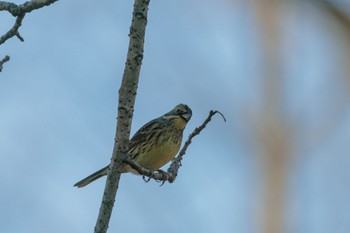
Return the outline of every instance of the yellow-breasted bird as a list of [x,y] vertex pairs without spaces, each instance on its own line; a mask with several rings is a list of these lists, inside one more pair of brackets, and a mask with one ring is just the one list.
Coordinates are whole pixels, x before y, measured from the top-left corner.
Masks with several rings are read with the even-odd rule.
[[[186,104],[180,104],[164,115],[149,122],[139,129],[131,139],[129,142],[129,156],[142,166],[154,171],[159,169],[175,157],[180,148],[185,127],[192,116],[192,111]],[[107,175],[109,165],[73,185],[79,188],[85,186],[103,176]],[[126,164],[122,169],[122,173],[130,172],[135,174],[139,173]]]

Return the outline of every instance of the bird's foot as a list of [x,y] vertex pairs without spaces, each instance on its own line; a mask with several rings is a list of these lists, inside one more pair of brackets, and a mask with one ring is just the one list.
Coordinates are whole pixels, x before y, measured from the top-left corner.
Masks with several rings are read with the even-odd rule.
[[150,181],[152,177],[147,176],[143,175],[142,178],[147,184],[149,181]]
[[156,182],[161,182],[160,186],[164,185],[164,183],[165,183],[167,179],[166,178],[168,177],[168,173],[160,169],[158,170],[156,170],[156,172],[161,174],[163,178],[164,179],[156,179],[155,178]]

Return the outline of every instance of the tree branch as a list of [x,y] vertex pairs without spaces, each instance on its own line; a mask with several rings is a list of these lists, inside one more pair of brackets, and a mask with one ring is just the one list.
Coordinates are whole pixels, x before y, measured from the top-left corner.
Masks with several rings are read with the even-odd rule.
[[22,21],[26,13],[28,13],[32,11],[49,5],[59,0],[31,0],[33,1],[28,1],[20,5],[19,5],[9,2],[0,1],[0,11],[7,11],[13,15],[15,18],[16,16],[16,21],[13,27],[6,33],[2,36],[0,38],[0,44],[2,44],[7,40],[14,36],[17,36],[23,43],[23,39],[19,34],[18,30],[21,25],[22,25]]
[[148,182],[150,179],[154,179],[157,181],[162,181],[164,185],[165,181],[169,181],[169,183],[173,183],[177,177],[178,171],[181,165],[181,161],[188,147],[191,143],[192,142],[192,138],[200,134],[200,133],[206,126],[211,120],[212,117],[217,113],[221,115],[225,122],[226,122],[226,120],[224,116],[221,112],[211,110],[209,113],[208,117],[206,119],[202,124],[202,125],[194,129],[194,130],[189,136],[187,140],[177,156],[173,159],[171,164],[167,171],[168,172],[160,171],[162,170],[154,171],[150,170],[141,166],[133,160],[128,156],[124,159],[124,162],[134,169],[139,173],[144,176],[149,177]]
[[30,0],[32,1],[28,1],[20,5],[10,2],[0,1],[0,11],[7,11],[13,15],[14,17],[18,16],[22,14],[28,13],[32,11],[52,4],[59,0]]
[[[22,24],[22,22],[25,16],[25,14],[37,9],[47,6],[59,0],[31,0],[33,1],[28,1],[20,5],[10,2],[0,1],[0,11],[7,11],[15,17],[16,17],[16,19],[15,23],[10,30],[0,37],[0,45],[2,44],[9,39],[15,36],[21,41],[25,41],[18,31]],[[4,63],[9,60],[9,59],[9,55],[4,58],[8,57],[6,61],[1,63],[1,68]]]
[[15,23],[11,29],[6,33],[4,35],[0,37],[0,45],[2,44],[7,40],[11,38],[16,35],[22,42],[24,41],[23,39],[19,34],[18,30],[21,25],[22,25],[22,21],[24,18],[25,14],[20,14],[22,15],[17,16]]
[[106,183],[97,221],[95,227],[95,233],[103,233],[107,232],[108,227],[119,183],[120,175],[120,170],[124,165],[123,161],[127,156],[131,125],[140,72],[143,54],[145,31],[147,23],[147,15],[149,3],[149,0],[135,0],[132,20],[129,37],[129,45],[127,57],[123,76],[121,86],[119,90],[118,117],[115,140],[111,162],[107,177]]
[[4,62],[5,63],[10,60],[10,58],[7,54],[0,62],[0,73],[2,70]]

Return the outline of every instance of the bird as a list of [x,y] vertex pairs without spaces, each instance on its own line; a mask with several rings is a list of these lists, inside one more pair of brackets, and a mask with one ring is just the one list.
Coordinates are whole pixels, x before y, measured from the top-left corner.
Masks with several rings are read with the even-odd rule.
[[[173,159],[179,151],[182,141],[184,129],[192,116],[192,109],[185,104],[178,104],[170,111],[161,116],[150,121],[140,128],[129,141],[129,148],[128,153],[131,158],[140,165],[153,171],[156,171]],[[83,187],[100,178],[108,174],[109,164],[103,168],[99,170],[73,185],[79,188]],[[141,175],[136,170],[132,169],[128,164],[121,168],[121,173],[127,173],[129,172],[137,175]]]

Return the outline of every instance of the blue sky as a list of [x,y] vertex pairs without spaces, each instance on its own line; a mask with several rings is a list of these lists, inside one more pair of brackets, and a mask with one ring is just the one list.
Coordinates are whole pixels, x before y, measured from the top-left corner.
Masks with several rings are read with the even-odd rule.
[[[8,54],[12,57],[0,75],[0,180],[1,232],[91,232],[95,224],[105,181],[101,179],[83,189],[72,188],[74,183],[107,164],[111,155],[116,122],[117,96],[125,61],[132,7],[131,1],[104,1],[100,3],[78,0],[73,2],[61,1],[26,16],[20,31],[26,42],[24,44],[13,38],[2,45],[1,56]],[[253,118],[260,108],[260,69],[259,38],[250,3],[243,1],[151,1],[145,44],[145,51],[134,115],[132,133],[148,121],[163,114],[179,103],[186,103],[193,109],[193,116],[185,131],[186,136],[204,120],[211,108],[225,113],[227,123],[216,116],[202,134],[196,137],[188,150],[176,182],[159,187],[159,183],[151,182],[145,184],[141,178],[130,174],[123,175],[110,225],[111,233],[121,226],[122,232],[232,232],[249,233],[260,232],[258,221],[260,177],[259,154],[255,149],[256,139],[245,116],[251,114]],[[337,233],[348,232],[350,227],[346,217],[350,214],[348,182],[350,178],[347,140],[350,129],[349,109],[343,109],[340,120],[331,136],[325,138],[322,144],[314,143],[313,132],[330,119],[346,88],[333,78],[344,74],[337,67],[341,50],[320,20],[324,15],[311,6],[303,6],[303,11],[287,10],[286,25],[291,22],[298,26],[285,28],[287,71],[285,79],[285,112],[291,122],[297,122],[298,137],[295,160],[291,166],[288,187],[288,209],[285,232],[315,233],[330,232],[337,227]],[[14,19],[3,13],[0,19],[11,25]],[[299,15],[300,24],[295,24],[295,15]],[[8,28],[3,24],[0,31],[4,31]]]

